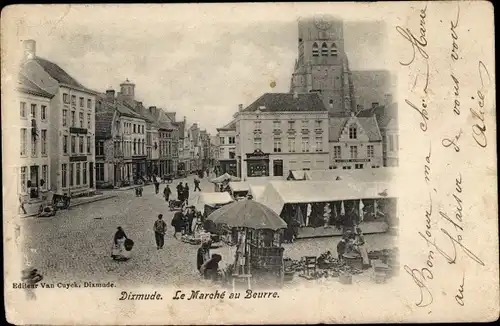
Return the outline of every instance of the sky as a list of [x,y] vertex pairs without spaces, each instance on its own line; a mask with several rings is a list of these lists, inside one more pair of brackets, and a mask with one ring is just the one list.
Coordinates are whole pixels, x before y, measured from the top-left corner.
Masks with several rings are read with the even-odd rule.
[[[22,14],[17,17],[14,31],[19,45],[25,39],[34,39],[37,43],[37,55],[56,63],[82,84],[91,89],[102,92],[111,87],[119,92],[119,84],[127,78],[136,84],[136,98],[146,106],[155,106],[177,113],[177,121],[186,116],[188,123],[196,122],[214,136],[217,128],[229,122],[240,103],[246,107],[265,92],[288,92],[295,59],[297,55],[297,23],[298,13],[316,12],[296,8],[285,11],[281,6],[261,6],[213,5],[171,5],[154,7],[140,6],[59,6],[22,7]],[[351,70],[388,69],[385,23],[366,20],[348,20],[341,16],[335,15],[344,20],[345,47]],[[276,81],[276,87],[270,88],[271,81]]]

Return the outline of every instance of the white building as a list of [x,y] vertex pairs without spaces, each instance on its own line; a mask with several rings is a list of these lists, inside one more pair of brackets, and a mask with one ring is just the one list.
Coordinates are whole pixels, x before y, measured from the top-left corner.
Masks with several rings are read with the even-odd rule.
[[50,188],[57,193],[65,193],[74,196],[83,195],[95,192],[95,155],[94,151],[95,137],[95,92],[86,88],[56,64],[36,56],[36,43],[32,40],[24,41],[25,49],[25,60],[22,67],[22,74],[40,88],[49,93],[54,95],[50,102],[51,114],[49,133],[49,138],[58,140],[50,148]]
[[[217,136],[215,139],[217,147],[216,153],[217,157],[217,164],[221,174],[226,173],[236,176],[238,175],[237,163],[236,154],[236,140],[237,136],[236,129],[236,123],[234,120],[229,123],[221,128],[217,128]],[[240,107],[241,110],[241,104]]]
[[382,137],[375,117],[357,117],[353,115],[351,117],[345,118],[330,117],[329,139],[330,169],[353,169],[376,168],[381,167],[383,162],[382,143]]
[[237,136],[236,143],[236,154],[241,178],[246,179],[254,177],[268,176],[279,177],[287,176],[290,170],[302,170],[327,169],[329,161],[328,148],[328,112],[318,94],[314,93],[299,94],[283,93],[266,93],[246,108],[241,110],[235,115]]
[[38,206],[42,199],[42,193],[50,188],[50,184],[51,170],[50,147],[55,145],[51,133],[49,134],[51,114],[50,102],[54,95],[43,90],[30,81],[24,76],[20,74],[17,89],[18,92],[20,111],[16,125],[19,129],[20,139],[18,151],[19,155],[15,167],[18,183],[17,193],[25,204],[32,204]]

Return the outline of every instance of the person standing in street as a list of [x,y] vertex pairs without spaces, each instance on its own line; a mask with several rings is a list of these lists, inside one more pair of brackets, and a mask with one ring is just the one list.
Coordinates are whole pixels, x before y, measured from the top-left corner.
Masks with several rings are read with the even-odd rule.
[[201,190],[199,186],[200,185],[200,181],[196,178],[194,180],[194,191],[195,193],[197,189],[198,190],[201,192]]
[[159,192],[159,184],[158,177],[155,177],[154,182],[155,189],[155,193],[158,194]]
[[186,215],[187,220],[186,233],[188,234],[192,234],[192,227],[195,216],[194,207],[188,207]]
[[163,194],[166,202],[170,201],[169,200],[169,198],[171,194],[171,188],[170,190],[169,185],[166,185],[165,189],[164,187],[164,191]]
[[187,204],[188,204],[189,198],[189,190],[190,190],[187,182],[186,181],[183,191],[183,198],[186,203]]
[[182,184],[182,182],[180,182],[176,188],[177,190],[177,199],[181,202],[185,201],[184,200],[184,188]]
[[162,249],[164,244],[164,238],[167,227],[166,223],[163,220],[163,215],[159,214],[157,219],[154,224],[155,239],[157,247],[157,250]]
[[184,223],[184,217],[182,211],[177,211],[174,215],[173,220],[172,218],[171,224],[174,228],[174,233],[173,237],[177,239],[177,233],[181,233],[182,236],[183,225]]

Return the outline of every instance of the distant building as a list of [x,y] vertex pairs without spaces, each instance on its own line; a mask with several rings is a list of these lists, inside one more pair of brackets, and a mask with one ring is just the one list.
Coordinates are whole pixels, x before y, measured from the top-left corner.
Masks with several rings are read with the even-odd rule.
[[344,45],[343,21],[327,15],[323,15],[315,18],[300,19],[298,23],[298,54],[291,80],[290,93],[302,93],[315,92],[319,94],[331,116],[342,117],[349,117],[351,112],[355,112],[375,106],[382,105],[386,96],[390,95],[394,92],[395,82],[389,71],[381,70],[351,71]]
[[[217,136],[216,141],[217,147],[216,151],[217,159],[217,164],[219,169],[221,173],[228,173],[235,176],[239,174],[237,166],[236,149],[236,140],[237,136],[236,127],[236,121],[234,120],[229,123],[221,128],[217,128]],[[240,103],[239,109],[241,112],[242,106]]]
[[237,164],[240,176],[244,179],[263,176],[286,176],[290,170],[327,169],[329,161],[328,150],[328,112],[321,99],[317,93],[298,94],[284,93],[266,93],[250,105],[235,115],[236,133],[237,131],[236,148]]
[[290,89],[291,93],[304,93],[315,92],[319,94],[325,106],[331,115],[349,116],[355,108],[354,97],[354,91],[347,57],[344,48],[343,21],[329,16],[321,16],[323,17],[300,19],[298,23],[298,57],[296,61]]
[[356,117],[353,112],[352,117],[330,117],[329,139],[330,169],[354,169],[377,168],[381,167],[383,163],[382,142],[382,137],[375,117]]
[[55,135],[49,132],[50,127],[51,113],[50,103],[54,95],[47,92],[37,86],[22,74],[18,76],[18,83],[17,90],[19,97],[19,101],[20,111],[19,118],[13,125],[18,126],[17,131],[20,136],[20,141],[18,151],[19,155],[14,169],[17,176],[18,184],[17,193],[25,204],[33,204],[35,205],[41,201],[43,192],[49,190],[51,179],[51,159],[50,155],[57,152],[50,149],[57,146],[58,138],[50,138]]
[[134,184],[137,180],[142,179],[146,176],[146,120],[137,113],[133,111],[121,100],[116,99],[114,95],[114,91],[110,89],[99,97],[96,106],[96,144],[95,148],[96,162],[96,179],[98,187],[106,188],[111,186],[118,187]]
[[358,112],[358,117],[375,117],[379,126],[382,137],[383,153],[383,166],[388,167],[394,167],[399,166],[399,135],[398,112],[398,107],[397,103],[392,103],[390,97],[387,96],[385,105],[379,105],[369,109]]
[[50,189],[58,193],[65,193],[74,196],[83,195],[95,192],[95,155],[94,151],[95,143],[95,99],[97,93],[85,87],[56,64],[36,56],[36,42],[32,40],[24,40],[25,50],[25,60],[21,68],[22,74],[38,87],[53,95],[50,102],[51,118],[49,122],[48,137],[53,140],[57,139],[50,148]]

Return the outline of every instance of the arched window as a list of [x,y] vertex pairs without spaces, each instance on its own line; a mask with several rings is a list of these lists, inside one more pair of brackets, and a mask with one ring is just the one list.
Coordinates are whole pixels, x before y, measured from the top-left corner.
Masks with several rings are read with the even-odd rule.
[[351,124],[353,125],[350,125],[349,130],[349,139],[357,139],[357,128],[355,124]]
[[335,43],[332,43],[330,51],[330,55],[333,56],[337,56],[338,54],[338,52],[337,47]]
[[319,51],[318,44],[316,43],[314,43],[312,49],[312,53],[313,57],[315,57],[319,56]]
[[323,43],[322,45],[321,52],[321,56],[328,56],[328,47],[326,43]]

